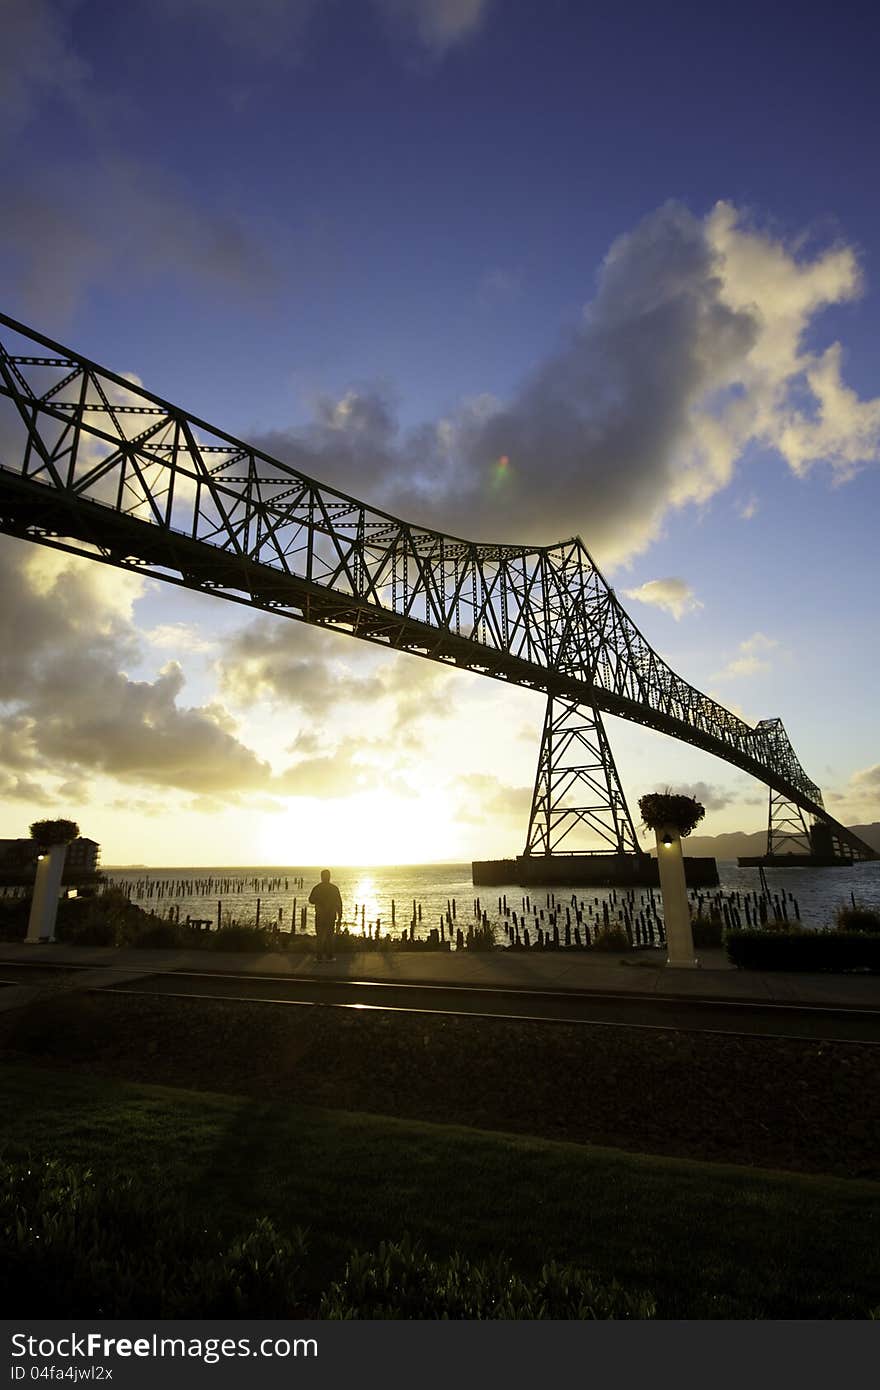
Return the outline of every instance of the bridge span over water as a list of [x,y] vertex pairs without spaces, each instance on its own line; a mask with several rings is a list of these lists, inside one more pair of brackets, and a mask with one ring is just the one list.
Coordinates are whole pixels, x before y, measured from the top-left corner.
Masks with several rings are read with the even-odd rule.
[[546,693],[547,707],[525,855],[563,854],[584,831],[599,839],[605,854],[639,854],[639,845],[601,718],[604,712],[650,727],[720,757],[766,784],[770,793],[768,853],[809,852],[822,842],[836,857],[880,858],[872,848],[827,813],[819,787],[805,774],[778,717],[752,726],[681,678],[652,649],[601,575],[579,537],[544,547],[470,542],[405,522],[322,484],[5,315],[0,315],[0,531],[260,609]]

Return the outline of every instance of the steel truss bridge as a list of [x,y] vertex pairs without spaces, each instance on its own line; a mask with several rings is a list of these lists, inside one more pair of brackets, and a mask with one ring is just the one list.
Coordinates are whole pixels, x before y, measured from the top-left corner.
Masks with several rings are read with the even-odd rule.
[[469,542],[401,521],[316,481],[4,315],[0,319],[0,531],[301,621],[546,693],[547,708],[525,854],[556,854],[587,830],[611,853],[641,852],[601,718],[603,712],[655,729],[719,757],[766,783],[770,790],[768,854],[808,849],[818,824],[838,856],[880,857],[825,810],[820,789],[805,775],[779,719],[765,719],[753,727],[673,673],[631,621],[578,538],[544,547]]

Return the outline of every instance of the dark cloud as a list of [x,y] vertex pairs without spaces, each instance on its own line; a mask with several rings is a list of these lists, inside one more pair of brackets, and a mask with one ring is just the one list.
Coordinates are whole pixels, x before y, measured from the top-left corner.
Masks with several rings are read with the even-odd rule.
[[168,275],[179,277],[184,285],[260,297],[275,282],[276,266],[244,224],[224,210],[201,205],[177,180],[156,167],[133,158],[97,153],[85,161],[41,170],[39,180],[25,180],[6,189],[0,239],[6,257],[17,268],[17,292],[25,311],[51,322],[64,322],[88,286],[99,280],[104,287],[126,289],[133,274],[146,279]]
[[75,104],[82,96],[89,69],[74,52],[71,37],[71,22],[76,6],[71,3],[50,4],[48,0],[2,0],[2,41],[0,45],[0,118],[6,138],[29,120],[43,101],[65,101]]

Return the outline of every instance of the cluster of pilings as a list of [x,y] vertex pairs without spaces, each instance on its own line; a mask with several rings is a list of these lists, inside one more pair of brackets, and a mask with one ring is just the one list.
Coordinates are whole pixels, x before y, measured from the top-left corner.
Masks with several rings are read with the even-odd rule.
[[696,907],[696,915],[720,918],[725,928],[737,929],[764,926],[770,920],[784,922],[801,920],[800,907],[793,894],[784,890],[777,893],[768,890],[757,892],[739,892],[706,894],[693,891],[688,895]]
[[[345,919],[343,927],[371,942],[433,943],[442,949],[489,949],[494,943],[518,949],[590,949],[603,934],[616,929],[624,933],[632,949],[664,947],[665,941],[661,894],[656,890],[614,889],[602,897],[561,899],[549,891],[542,906],[535,895],[523,895],[516,907],[504,894],[497,899],[497,918],[478,897],[473,899],[471,921],[459,926],[457,901],[451,897],[433,927],[424,906],[415,898],[403,911],[408,914],[400,925],[397,902],[391,901],[390,920],[384,929],[381,915],[368,919],[366,904],[355,903],[352,916]],[[704,892],[694,889],[689,892],[692,916],[719,921],[725,929],[765,925],[769,921],[800,921],[800,906],[791,892]],[[296,896],[288,909],[273,902],[264,915],[262,899],[257,897],[253,925],[293,933],[308,931],[308,909]],[[218,898],[213,918],[186,917],[185,924],[220,929],[237,909]],[[168,920],[181,922],[180,904],[171,904],[167,912]],[[247,884],[285,885],[290,880],[252,879]]]
[[283,876],[265,877],[248,877],[212,877],[201,879],[178,879],[174,878],[126,880],[108,879],[108,886],[125,892],[129,899],[160,901],[169,898],[212,897],[245,894],[289,892],[291,888],[304,888],[304,878]]
[[[504,895],[498,899],[498,911],[508,946],[515,949],[590,949],[604,934],[614,930],[623,932],[632,948],[658,947],[665,944],[660,895],[653,890],[638,893],[633,889],[612,890],[604,897],[580,898],[574,893],[565,902],[549,891],[542,907],[534,895],[521,896],[519,907],[515,909]],[[482,906],[477,898],[478,912]]]

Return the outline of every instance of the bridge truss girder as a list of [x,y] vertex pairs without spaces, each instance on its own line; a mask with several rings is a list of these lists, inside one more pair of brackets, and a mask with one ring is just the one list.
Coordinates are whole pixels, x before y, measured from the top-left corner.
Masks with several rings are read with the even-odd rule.
[[655,653],[620,605],[578,537],[546,548],[469,542],[401,521],[323,485],[1,314],[4,342],[0,344],[0,530],[218,596],[534,689],[643,724],[713,753],[752,774],[872,857],[874,852],[827,815],[819,788],[803,773],[780,720],[763,720],[754,728],[676,675]]

